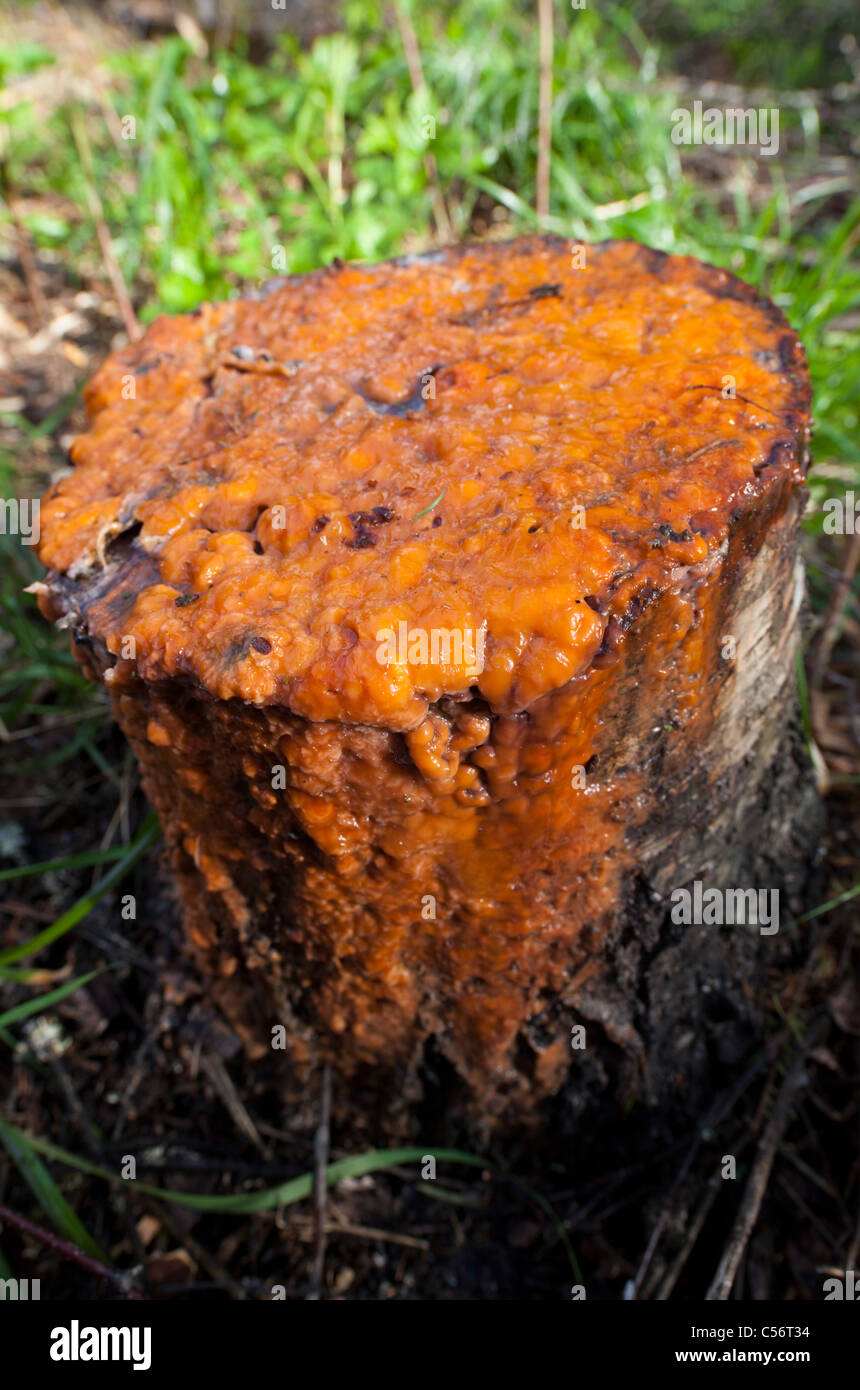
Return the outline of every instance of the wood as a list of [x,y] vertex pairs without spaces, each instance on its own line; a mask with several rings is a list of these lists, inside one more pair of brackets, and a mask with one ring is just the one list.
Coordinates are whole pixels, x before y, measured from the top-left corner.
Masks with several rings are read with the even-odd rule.
[[[664,1122],[698,1113],[762,1034],[767,980],[797,949],[787,923],[803,909],[815,852],[818,803],[796,716],[795,675],[803,584],[797,557],[809,428],[809,386],[802,349],[777,309],[727,273],[623,242],[585,248],[553,238],[529,238],[365,268],[341,267],[279,282],[264,296],[153,324],[142,343],[110,358],[87,390],[92,429],[75,445],[76,470],[42,504],[43,611],[71,626],[79,659],[107,686],[164,827],[189,939],[216,1002],[291,1098],[312,1108],[322,1066],[333,1069],[332,1119],[377,1139],[386,1134],[500,1128],[534,1124],[552,1108],[575,1128],[598,1111],[610,1125],[634,1099]],[[750,890],[779,894],[779,924],[684,925],[672,919],[675,892]],[[473,634],[473,651],[385,648],[380,632]],[[120,384],[131,372],[138,394],[126,401]]]

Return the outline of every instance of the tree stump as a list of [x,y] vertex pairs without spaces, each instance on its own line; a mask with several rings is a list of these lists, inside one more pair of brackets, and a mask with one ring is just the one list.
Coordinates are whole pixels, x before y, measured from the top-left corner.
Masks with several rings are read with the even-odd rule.
[[163,826],[190,942],[215,1000],[245,1041],[300,1098],[323,1061],[333,1066],[340,1116],[378,1136],[459,1109],[478,1127],[527,1125],[555,1093],[577,1117],[600,1096],[692,1113],[761,1033],[765,977],[783,962],[814,854],[818,806],[798,727],[794,682],[802,583],[797,554],[809,431],[809,384],[802,347],[776,308],[727,272],[622,241],[591,246],[535,237],[281,279],[256,296],[153,323],[141,342],[109,357],[86,391],[91,427],[73,446],[74,469],[42,503],[43,612],[70,627],[79,659],[107,687]]

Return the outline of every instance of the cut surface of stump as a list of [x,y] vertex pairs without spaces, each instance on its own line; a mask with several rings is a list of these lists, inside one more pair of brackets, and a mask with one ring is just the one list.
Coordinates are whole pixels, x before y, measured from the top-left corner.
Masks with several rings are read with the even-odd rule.
[[777,309],[727,272],[621,241],[589,247],[538,236],[284,278],[259,295],[153,323],[140,343],[111,355],[86,390],[91,427],[73,446],[74,469],[42,503],[43,612],[69,625],[80,660],[106,685],[165,831],[188,934],[214,996],[253,1053],[267,1054],[299,1090],[324,1060],[334,1065],[343,1109],[404,1111],[441,1086],[488,1122],[526,1115],[560,1089],[574,1109],[596,1090],[693,1107],[720,1065],[736,1062],[761,1025],[761,973],[779,963],[786,938],[752,923],[688,925],[671,920],[676,889],[779,891],[783,918],[802,901],[817,813],[795,714],[794,676],[802,586],[796,560],[809,432],[809,389],[803,349]]

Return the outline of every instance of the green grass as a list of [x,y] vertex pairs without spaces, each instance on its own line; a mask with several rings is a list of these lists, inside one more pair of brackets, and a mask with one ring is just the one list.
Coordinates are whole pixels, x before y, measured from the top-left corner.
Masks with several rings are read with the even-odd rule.
[[[200,1194],[162,1188],[134,1180],[137,1190],[192,1210],[232,1215],[247,1215],[290,1206],[311,1196],[314,1188],[314,1175],[308,1172],[274,1187],[227,1195]],[[36,1136],[30,1135],[0,1119],[0,1139],[17,1162],[40,1164],[39,1153],[67,1166],[115,1185],[124,1182],[118,1174]],[[581,1269],[567,1232],[550,1203],[529,1184],[480,1156],[456,1149],[435,1149],[430,1152],[438,1162],[475,1167],[514,1184],[548,1217],[565,1252],[575,1279],[582,1281]],[[429,1154],[426,1147],[419,1147],[369,1151],[330,1163],[325,1170],[326,1185],[408,1164],[421,1164]],[[425,1190],[428,1196],[439,1195],[432,1188],[418,1182],[417,1191]]]
[[[251,64],[238,50],[203,60],[177,35],[107,55],[109,123],[101,107],[63,102],[47,115],[26,100],[4,112],[7,175],[36,248],[58,253],[73,276],[101,268],[87,185],[97,187],[126,283],[135,289],[144,320],[161,311],[178,312],[265,280],[280,264],[281,247],[288,271],[306,271],[333,258],[381,258],[434,239],[424,155],[432,150],[456,235],[467,235],[477,213],[487,222],[497,207],[512,232],[534,227],[537,109],[536,31],[531,11],[512,9],[507,0],[467,0],[462,5],[413,8],[428,89],[415,96],[397,31],[377,0],[355,0],[344,8],[345,32],[319,39],[308,53],[283,36],[264,65]],[[800,108],[780,109],[786,158],[757,161],[769,197],[757,207],[740,183],[722,210],[712,189],[690,176],[668,134],[670,112],[677,103],[664,61],[622,6],[557,14],[553,108],[552,211],[545,228],[586,239],[628,235],[664,249],[694,254],[727,266],[771,294],[789,315],[808,347],[816,390],[819,452],[860,466],[855,438],[858,338],[829,326],[858,299],[860,272],[850,263],[860,212],[846,203],[847,177],[839,175],[821,190],[812,181],[818,149],[817,129]],[[28,43],[1,58],[7,78],[52,63],[52,53]],[[435,139],[424,140],[422,119],[436,121]],[[132,117],[136,137],[121,139],[122,121]],[[821,217],[825,198],[840,214]],[[763,34],[755,52],[767,55]]]
[[112,887],[119,882],[143,854],[156,843],[161,832],[155,815],[151,812],[146,818],[138,834],[126,848],[122,856],[101,878],[96,886],[74,904],[50,925],[31,939],[0,951],[0,971],[22,959],[35,954],[72,929],[91,911],[97,901]]
[[852,0],[759,0],[751,5],[748,0],[721,0],[720,5],[703,5],[700,0],[644,0],[635,7],[645,23],[671,45],[682,66],[705,53],[719,55],[729,62],[734,77],[742,83],[774,89],[814,87],[824,89],[848,80],[850,72],[840,47],[843,37],[856,31],[856,8]]

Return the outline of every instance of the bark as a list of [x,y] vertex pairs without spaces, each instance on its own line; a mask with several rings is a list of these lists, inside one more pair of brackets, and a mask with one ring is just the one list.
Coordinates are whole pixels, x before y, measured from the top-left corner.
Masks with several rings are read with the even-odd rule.
[[[795,674],[803,584],[797,558],[808,425],[808,389],[801,351],[777,311],[722,273],[647,253],[600,253],[645,277],[658,305],[663,284],[690,278],[690,295],[705,285],[714,305],[714,343],[747,314],[756,382],[771,373],[771,405],[728,406],[735,437],[697,439],[690,406],[664,408],[686,451],[661,481],[669,500],[681,480],[700,500],[689,527],[678,532],[652,496],[632,566],[626,512],[604,525],[618,556],[576,619],[590,635],[570,680],[555,678],[556,645],[499,695],[487,684],[455,686],[385,726],[384,710],[332,719],[334,678],[324,666],[322,717],[307,718],[308,696],[241,698],[208,687],[196,672],[115,658],[131,594],[165,594],[157,550],[130,531],[72,564],[69,532],[48,512],[63,563],[43,595],[46,611],[72,624],[79,658],[111,689],[116,715],[137,755],[145,788],[161,817],[190,943],[216,1002],[293,1106],[313,1105],[320,1068],[333,1068],[333,1116],[355,1143],[408,1133],[442,1137],[535,1127],[551,1112],[578,1144],[600,1143],[635,1102],[660,1134],[702,1112],[716,1087],[758,1043],[766,1027],[769,984],[790,964],[799,942],[789,923],[805,906],[817,856],[818,802],[798,723]],[[709,890],[778,894],[778,924],[685,925],[673,919],[673,893]],[[457,343],[499,311],[519,322],[568,290],[552,240],[540,252],[536,287],[451,321]],[[751,462],[748,482],[721,491],[713,466],[700,489],[693,460],[710,450],[742,444]],[[349,512],[359,551],[394,508]],[[420,409],[401,384],[392,403],[370,402],[378,418]],[[665,467],[666,446],[651,420],[635,440]],[[248,369],[247,329],[229,326],[240,366]],[[207,341],[192,327],[193,369],[205,372]],[[218,381],[226,399],[235,390],[236,363]],[[97,390],[100,403],[115,391],[109,371]],[[289,391],[302,362],[283,368]],[[532,620],[539,645],[546,631],[538,612]],[[358,686],[344,677],[344,709]],[[685,392],[699,391],[697,365]],[[265,692],[279,689],[267,667]]]
[[[571,1131],[579,1148],[605,1141],[635,1101],[662,1139],[704,1112],[716,1092],[763,1038],[772,983],[797,959],[803,940],[791,922],[806,908],[819,857],[820,805],[800,729],[795,685],[803,579],[796,548],[802,501],[797,497],[751,555],[748,537],[738,530],[720,564],[649,607],[611,665],[592,670],[579,688],[549,697],[527,719],[496,720],[496,738],[503,744],[512,727],[574,723],[599,690],[603,734],[588,781],[600,813],[590,806],[581,823],[586,836],[610,825],[622,832],[594,856],[586,845],[572,882],[570,858],[556,875],[551,847],[518,895],[532,901],[527,920],[560,937],[524,983],[518,970],[481,992],[458,1017],[455,985],[444,960],[427,988],[441,999],[374,1029],[372,962],[348,959],[351,920],[325,921],[327,859],[293,813],[283,816],[265,784],[274,749],[285,749],[295,786],[303,769],[318,778],[325,745],[344,740],[361,778],[383,765],[399,779],[405,762],[394,735],[376,730],[323,731],[275,712],[200,699],[199,691],[169,683],[115,696],[116,715],[136,753],[147,793],[161,815],[190,942],[216,1002],[291,1105],[312,1114],[318,1071],[326,1060],[335,1067],[335,1114],[352,1138],[373,1141],[406,1134],[462,1139],[541,1125],[549,1112]],[[759,924],[684,925],[672,920],[672,892],[698,883],[705,889],[752,889],[779,893],[779,930],[762,932]],[[425,882],[420,870],[389,883],[393,916],[406,911],[417,932]],[[473,971],[487,920],[460,921],[470,935],[466,955]],[[686,634],[666,662],[666,632]],[[272,1049],[272,1029],[285,1029],[285,1050]],[[498,1019],[497,1032],[478,1029],[488,1011]],[[354,893],[357,914],[364,886],[360,876]],[[153,740],[153,729],[167,730],[166,744]]]

